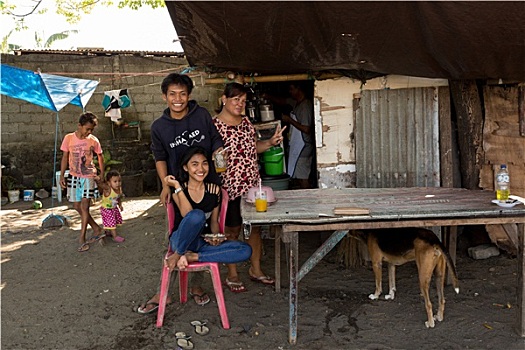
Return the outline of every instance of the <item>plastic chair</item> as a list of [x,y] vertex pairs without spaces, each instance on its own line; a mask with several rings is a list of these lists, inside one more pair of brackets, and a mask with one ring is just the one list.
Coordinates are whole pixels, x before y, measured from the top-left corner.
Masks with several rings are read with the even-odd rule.
[[[192,262],[183,270],[179,270],[179,295],[181,304],[187,302],[188,272],[206,271],[210,271],[222,325],[224,329],[230,329],[230,325],[225,304],[219,268],[219,264],[215,262]],[[156,327],[161,328],[163,323],[170,280],[170,270],[164,265],[162,271],[159,306],[157,317]],[[222,234],[224,231],[225,220],[229,197],[226,191],[222,188],[222,198],[219,219],[219,229]],[[173,232],[173,226],[175,214],[174,204],[172,200],[166,207],[167,213],[169,232]],[[168,250],[166,257],[170,256],[173,252],[168,244]]]

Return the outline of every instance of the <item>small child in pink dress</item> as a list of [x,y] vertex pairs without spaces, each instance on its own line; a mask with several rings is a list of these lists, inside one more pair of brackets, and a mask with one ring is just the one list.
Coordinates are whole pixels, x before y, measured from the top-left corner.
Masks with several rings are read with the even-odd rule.
[[114,242],[121,243],[126,240],[121,236],[117,235],[116,228],[122,224],[121,210],[123,210],[122,203],[122,199],[123,195],[121,187],[122,179],[121,181],[121,176],[117,170],[111,170],[106,173],[105,182],[99,182],[98,185],[102,193],[102,198],[100,210],[103,222],[103,226],[106,231],[107,235],[111,235]]

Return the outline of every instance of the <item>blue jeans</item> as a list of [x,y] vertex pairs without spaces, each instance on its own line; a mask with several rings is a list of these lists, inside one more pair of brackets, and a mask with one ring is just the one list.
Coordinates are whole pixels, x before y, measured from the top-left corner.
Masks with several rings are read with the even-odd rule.
[[236,263],[247,260],[251,257],[252,250],[250,246],[244,242],[227,240],[217,246],[210,245],[201,237],[201,233],[205,227],[206,219],[204,212],[199,209],[194,209],[187,214],[181,222],[177,230],[172,233],[170,237],[170,246],[172,250],[180,255],[184,255],[188,251],[198,253],[198,262]]

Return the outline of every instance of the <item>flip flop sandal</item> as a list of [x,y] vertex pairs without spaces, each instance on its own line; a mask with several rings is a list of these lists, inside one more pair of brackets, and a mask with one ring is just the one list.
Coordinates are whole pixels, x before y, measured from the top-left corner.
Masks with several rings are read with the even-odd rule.
[[194,344],[190,341],[191,337],[187,335],[183,332],[178,332],[175,334],[176,338],[176,342],[178,347],[184,350],[190,350],[194,348]]
[[79,252],[85,252],[89,250],[90,248],[89,243],[86,242],[82,244],[77,250]]
[[[207,293],[205,292],[204,292],[201,294],[193,293],[189,292],[190,295],[198,306],[203,306],[209,303],[211,300]],[[197,297],[198,299],[195,298]]]
[[[140,305],[138,309],[137,308],[137,313],[142,314],[150,314],[154,312],[158,309],[159,305],[159,303],[155,302],[147,302],[141,309]],[[147,311],[144,311],[147,307],[148,305],[152,305],[155,306]]]
[[249,276],[252,281],[259,282],[265,285],[273,285],[275,284],[275,280],[273,280],[270,276],[266,275],[257,277],[251,275]]
[[235,282],[229,281],[226,277],[224,284],[225,285],[229,288],[231,292],[235,293],[239,293],[246,292],[247,290],[242,281]]
[[94,243],[106,237],[106,234],[100,234],[98,235],[92,236],[88,239],[87,243],[90,243],[88,244]]
[[200,321],[196,320],[189,323],[193,326],[196,334],[203,336],[209,333],[210,329],[206,326],[207,322],[205,321]]
[[125,240],[125,238],[121,236],[117,236],[113,238],[113,241],[117,243],[123,243]]

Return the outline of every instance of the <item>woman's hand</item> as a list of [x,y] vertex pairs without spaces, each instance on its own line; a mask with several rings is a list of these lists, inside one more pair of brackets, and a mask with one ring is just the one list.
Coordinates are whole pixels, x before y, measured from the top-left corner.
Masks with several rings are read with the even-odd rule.
[[180,184],[176,178],[172,175],[169,175],[164,178],[164,183],[166,186],[170,186],[175,188],[179,188],[180,186]]
[[167,175],[164,179],[163,181],[165,186],[171,186],[173,181],[175,181],[175,177],[172,175]]
[[270,142],[272,146],[278,146],[283,141],[283,137],[282,134],[286,128],[286,126],[285,125],[282,129],[280,128],[276,128],[276,130],[273,136],[271,137]]
[[225,235],[221,234],[207,234],[204,236],[204,240],[209,244],[213,246],[217,246],[224,242],[226,239]]

